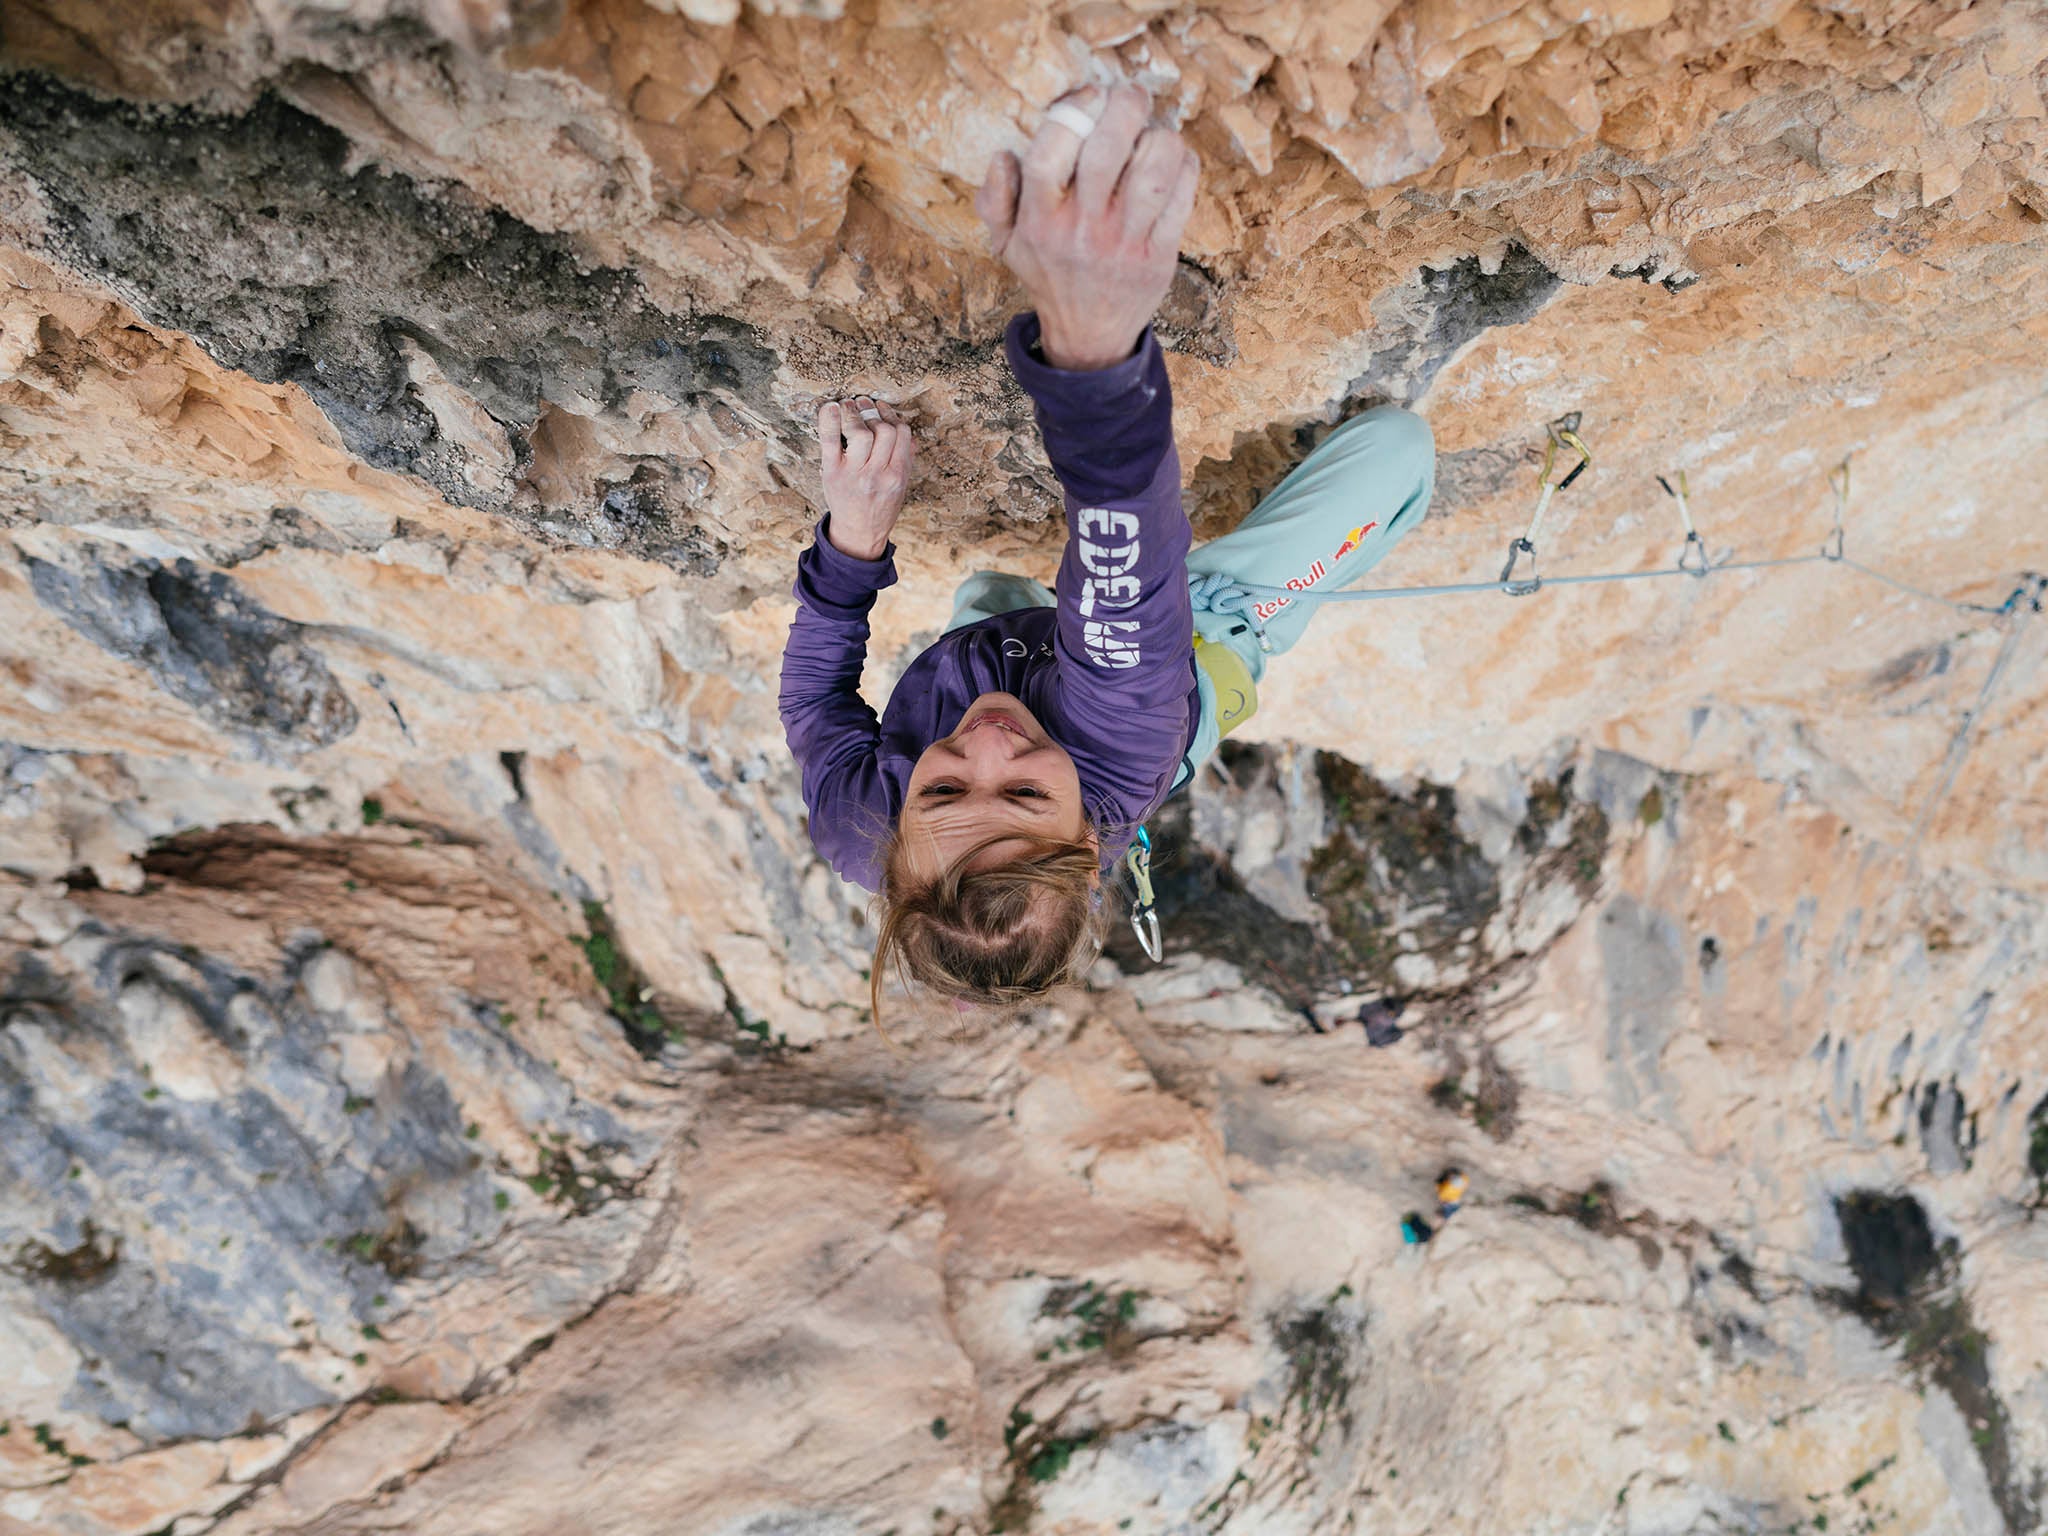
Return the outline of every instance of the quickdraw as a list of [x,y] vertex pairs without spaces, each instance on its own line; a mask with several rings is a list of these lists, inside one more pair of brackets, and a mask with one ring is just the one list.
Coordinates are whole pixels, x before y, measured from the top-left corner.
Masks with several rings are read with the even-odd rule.
[[1694,577],[1705,578],[1714,568],[1704,542],[1696,529],[1689,505],[1689,489],[1685,470],[1678,470],[1676,487],[1663,474],[1656,477],[1662,487],[1676,502],[1685,533],[1685,541],[1676,563],[1676,569]]
[[[1525,534],[1511,541],[1498,588],[1508,596],[1519,597],[1533,594],[1542,588],[1543,578],[1536,572],[1537,548],[1535,539],[1555,493],[1567,488],[1594,462],[1592,453],[1578,433],[1582,413],[1573,411],[1546,425],[1547,442],[1539,478],[1540,489],[1537,504]],[[1578,462],[1555,483],[1550,478],[1561,448],[1578,454]],[[1526,555],[1531,573],[1525,578],[1516,579],[1517,564]]]
[[1135,891],[1130,921],[1134,934],[1148,958],[1156,964],[1164,957],[1151,873],[1151,842],[1148,830],[1140,826],[1126,854],[1126,864]]
[[1828,476],[1828,483],[1834,495],[1833,524],[1828,538],[1821,550],[1822,558],[1832,561],[1842,561],[1845,555],[1845,535],[1844,520],[1850,495],[1850,460],[1847,456]]
[[[1823,563],[1841,566],[1917,600],[2003,623],[2008,630],[1983,690],[1955,733],[1939,784],[1925,802],[1907,842],[1913,849],[1949,791],[1974,740],[1976,731],[2008,666],[2024,620],[2048,608],[2048,575],[2029,572],[1999,605],[1958,599],[1922,588],[1846,553],[1846,522],[1851,490],[1850,461],[1846,456],[1826,477],[1833,496],[1832,523],[1822,547],[1807,554],[1738,560],[1731,549],[1713,560],[1693,520],[1686,473],[1656,478],[1678,507],[1686,539],[1674,567],[1562,575],[1545,579],[1536,573],[1537,535],[1555,493],[1569,487],[1594,461],[1578,430],[1582,415],[1574,411],[1548,424],[1537,504],[1526,533],[1510,542],[1508,560],[1498,580],[1389,588],[1303,591],[1207,578],[1236,607],[1262,597],[1313,602],[1364,602],[1500,592],[1518,598],[1550,586],[1593,585],[1779,569]],[[1159,958],[1159,927],[1151,896],[1149,840],[1142,830],[1128,857],[1140,898],[1130,920],[1142,946],[1155,961]],[[1562,450],[1577,455],[1577,461],[1559,480],[1550,479]],[[1204,607],[1202,582],[1193,582],[1197,608]],[[1517,577],[1518,563],[1526,556],[1528,574]]]
[[[1732,549],[1713,560],[1692,522],[1686,478],[1681,471],[1675,487],[1663,476],[1657,478],[1678,503],[1687,538],[1676,566],[1652,569],[1539,577],[1534,570],[1537,532],[1554,493],[1570,485],[1592,462],[1592,455],[1577,432],[1579,413],[1570,413],[1547,427],[1550,440],[1543,462],[1541,495],[1527,534],[1510,542],[1508,561],[1498,579],[1405,587],[1337,590],[1296,590],[1208,577],[1190,583],[1196,609],[1204,607],[1206,583],[1220,582],[1231,605],[1251,605],[1254,598],[1272,598],[1310,602],[1372,602],[1457,595],[1502,593],[1517,598],[1550,587],[1605,584],[1774,569],[1820,563],[1837,564],[1915,598],[1968,614],[2001,617],[2012,611],[2012,597],[2002,606],[1956,599],[1933,593],[1846,554],[1845,520],[1850,486],[1847,458],[1827,478],[1835,499],[1833,523],[1823,547],[1809,554],[1745,560],[1735,559]],[[1579,462],[1556,483],[1549,480],[1561,447],[1579,455]],[[1528,575],[1517,578],[1518,561],[1528,557]]]

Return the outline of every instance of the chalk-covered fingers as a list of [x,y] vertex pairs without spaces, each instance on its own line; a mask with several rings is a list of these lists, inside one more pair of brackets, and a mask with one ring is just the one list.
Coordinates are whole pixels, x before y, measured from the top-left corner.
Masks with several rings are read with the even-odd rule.
[[912,440],[910,428],[895,408],[883,402],[868,400],[862,396],[861,418],[873,435],[867,465],[878,471],[901,462],[909,450]]
[[821,471],[828,476],[836,472],[844,462],[843,420],[845,409],[838,401],[825,401],[819,407],[816,425]]
[[1179,167],[1174,184],[1150,231],[1150,248],[1155,251],[1173,250],[1177,261],[1181,239],[1194,207],[1199,186],[1200,158],[1192,149],[1183,148]]
[[864,434],[862,465],[877,470],[902,461],[912,448],[911,429],[895,407],[862,395],[850,403],[855,423]]
[[1080,149],[1074,174],[1074,188],[1084,219],[1106,211],[1150,115],[1150,98],[1142,88],[1122,85],[1110,93],[1099,122]]
[[975,198],[976,212],[988,230],[993,254],[999,258],[1004,256],[1016,225],[1022,173],[1018,157],[1009,151],[1000,151],[993,159]]
[[[1152,126],[1139,137],[1123,170],[1116,194],[1125,238],[1141,242],[1148,240],[1169,205],[1193,156],[1174,130],[1161,126]],[[1172,242],[1177,246],[1177,228]]]
[[841,405],[842,420],[841,428],[845,441],[844,457],[847,467],[857,469],[867,464],[873,455],[881,419],[877,403],[869,396],[857,396]]
[[1110,366],[1128,357],[1173,279],[1180,238],[1194,201],[1199,164],[1174,129],[1147,125],[1150,104],[1143,90],[1124,86],[1106,95],[1101,116],[1077,156],[1073,189],[1043,213],[1033,206],[1029,173],[1003,257],[1023,283],[1038,314],[1041,352],[1055,367],[1078,371]]
[[[910,426],[892,406],[880,403],[881,420],[877,427],[877,442],[870,462],[878,466],[886,464],[892,473],[901,473],[907,479],[908,467],[914,452],[914,438]],[[882,436],[883,428],[887,430],[886,442]]]
[[1086,144],[1092,141],[1091,129],[1104,109],[1102,90],[1091,86],[1068,93],[1049,107],[1021,160],[1021,189],[1015,206],[1018,220],[1041,219],[1053,213],[1065,199]]

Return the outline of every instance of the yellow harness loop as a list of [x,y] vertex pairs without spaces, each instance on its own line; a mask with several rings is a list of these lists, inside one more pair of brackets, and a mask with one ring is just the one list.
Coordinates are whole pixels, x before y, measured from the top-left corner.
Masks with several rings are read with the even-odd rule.
[[1220,736],[1226,736],[1256,713],[1258,704],[1256,687],[1246,663],[1229,645],[1211,644],[1198,635],[1193,643],[1196,664],[1212,683],[1216,701],[1216,723]]

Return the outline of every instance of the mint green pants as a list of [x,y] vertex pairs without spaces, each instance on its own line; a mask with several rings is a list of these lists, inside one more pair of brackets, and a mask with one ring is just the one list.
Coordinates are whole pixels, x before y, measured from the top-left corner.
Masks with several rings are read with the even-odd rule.
[[[1192,582],[1215,573],[1243,583],[1308,592],[1343,588],[1359,581],[1423,518],[1433,489],[1435,454],[1430,426],[1412,412],[1388,404],[1365,412],[1336,428],[1233,531],[1192,551],[1186,564]],[[1243,614],[1195,613],[1195,631],[1207,643],[1228,645],[1242,659],[1255,682],[1263,677],[1269,658],[1297,644],[1320,605],[1312,600],[1267,598],[1258,609],[1270,651],[1260,646],[1253,624]],[[1056,605],[1052,590],[1030,578],[985,570],[971,575],[958,587],[948,631],[1015,609]],[[1220,743],[1213,686],[1205,670],[1195,672],[1202,697],[1200,719],[1176,785],[1185,782]]]

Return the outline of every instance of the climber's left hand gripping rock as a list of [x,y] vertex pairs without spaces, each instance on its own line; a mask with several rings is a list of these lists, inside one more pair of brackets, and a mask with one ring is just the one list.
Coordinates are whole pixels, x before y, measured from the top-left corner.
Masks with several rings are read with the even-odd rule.
[[906,493],[915,451],[910,429],[893,407],[864,395],[845,402],[827,402],[820,406],[817,424],[823,485],[830,517],[825,529],[830,543],[843,554],[868,562],[883,558]]
[[[1006,151],[995,158],[975,202],[996,250],[1023,283],[1038,314],[1044,358],[1057,368],[1094,371],[1127,359],[1163,298],[1176,270],[1180,238],[1193,206],[1200,162],[1175,129],[1148,123],[1150,100],[1140,87],[1122,86],[1106,92],[1092,86],[1064,97],[1039,128],[1021,160]],[[1095,118],[1086,135],[1071,125]]]

